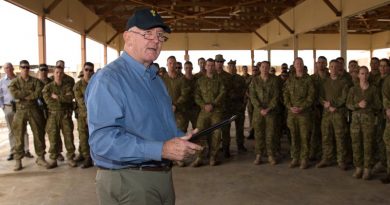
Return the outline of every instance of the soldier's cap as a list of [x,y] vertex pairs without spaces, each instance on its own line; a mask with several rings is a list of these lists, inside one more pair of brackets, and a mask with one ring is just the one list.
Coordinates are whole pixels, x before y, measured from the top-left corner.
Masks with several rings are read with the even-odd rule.
[[214,60],[217,62],[225,62],[225,59],[224,59],[222,54],[218,54],[216,55]]
[[81,70],[78,76],[78,78],[82,78],[84,75],[84,74],[83,70]]
[[231,60],[227,63],[230,64],[236,65],[236,60],[232,61],[234,60]]
[[135,26],[141,29],[146,30],[158,27],[160,27],[166,32],[171,34],[171,30],[168,25],[165,24],[162,19],[160,15],[154,10],[147,8],[142,8],[144,9],[139,9],[135,11],[133,15],[128,19],[126,26],[126,30],[128,30],[133,27]]
[[48,71],[48,66],[45,64],[40,64],[39,67],[39,71]]

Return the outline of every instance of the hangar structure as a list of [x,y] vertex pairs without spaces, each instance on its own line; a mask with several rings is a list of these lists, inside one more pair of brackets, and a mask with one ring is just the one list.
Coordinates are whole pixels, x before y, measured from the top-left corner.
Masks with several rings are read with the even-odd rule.
[[384,0],[143,0],[29,0],[5,0],[38,15],[39,63],[46,63],[45,34],[45,18],[53,21],[81,35],[81,64],[86,61],[86,36],[104,45],[104,63],[107,64],[107,45],[119,51],[123,48],[122,34],[125,28],[126,21],[132,14],[135,9],[143,7],[150,7],[156,10],[172,28],[173,32],[169,36],[169,40],[163,45],[163,50],[185,50],[185,59],[189,59],[188,50],[251,50],[252,62],[254,64],[254,50],[268,50],[268,58],[270,59],[270,50],[294,50],[294,57],[298,56],[298,50],[313,50],[313,57],[316,57],[316,50],[340,50],[340,56],[346,57],[346,50],[371,50],[371,56],[374,49],[390,48],[390,0]]

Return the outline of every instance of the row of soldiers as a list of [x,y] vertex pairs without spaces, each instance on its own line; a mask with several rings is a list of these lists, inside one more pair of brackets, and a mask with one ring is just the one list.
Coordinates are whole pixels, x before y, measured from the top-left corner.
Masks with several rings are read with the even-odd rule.
[[[309,167],[309,159],[321,159],[316,167],[320,168],[332,165],[336,161],[341,170],[347,170],[351,160],[356,168],[353,176],[357,178],[370,179],[374,165],[376,170],[380,170],[388,164],[384,140],[388,142],[387,156],[390,152],[389,134],[383,135],[387,116],[386,109],[388,108],[386,94],[390,96],[390,90],[385,86],[390,83],[388,76],[390,69],[389,59],[371,58],[371,73],[366,66],[358,66],[357,61],[350,61],[348,65],[349,73],[344,68],[344,59],[340,58],[330,61],[328,69],[328,61],[324,56],[320,56],[315,64],[315,73],[310,76],[305,68],[303,59],[299,58],[295,59],[292,67],[287,72],[287,64],[282,65],[282,75],[276,76],[270,72],[270,63],[265,60],[253,68],[252,77],[247,74],[247,67],[243,67],[244,76],[237,75],[235,60],[228,63],[228,72],[223,70],[224,59],[222,55],[218,55],[213,59],[198,59],[200,72],[192,76],[192,63],[187,61],[184,65],[185,74],[180,73],[180,66],[176,69],[176,60],[174,56],[169,57],[167,61],[168,72],[161,74],[172,100],[172,108],[175,113],[177,123],[179,128],[186,131],[189,121],[195,127],[201,130],[233,115],[237,115],[236,126],[236,139],[239,152],[245,152],[243,128],[245,105],[249,104],[248,109],[252,126],[255,134],[255,150],[256,156],[254,164],[261,164],[263,156],[268,156],[268,162],[273,165],[278,163],[281,151],[280,139],[284,130],[289,136],[291,160],[289,167],[300,166],[301,170]],[[230,126],[214,132],[210,137],[202,139],[197,143],[209,147],[210,165],[218,165],[217,156],[222,140],[222,148],[225,158],[230,157]],[[190,165],[194,167],[201,166],[207,153],[205,148]],[[386,181],[390,179],[390,171],[388,167]],[[178,162],[179,166],[184,166],[184,162]]]
[[[57,61],[51,78],[48,77],[48,66],[42,63],[39,68],[39,79],[30,75],[30,63],[26,60],[22,60],[19,65],[20,71],[20,76],[13,75],[13,67],[8,65],[4,68],[7,75],[6,78],[12,78],[8,87],[9,91],[13,98],[15,113],[11,128],[15,141],[13,152],[15,163],[14,171],[18,171],[22,169],[22,159],[24,156],[24,136],[26,132],[27,123],[30,124],[34,140],[34,146],[37,157],[36,164],[51,169],[58,166],[57,161],[61,155],[62,149],[61,131],[64,138],[64,142],[67,153],[66,155],[68,165],[72,167],[76,167],[78,162],[83,162],[81,168],[87,168],[93,166],[89,151],[88,137],[87,114],[86,107],[84,101],[84,93],[89,80],[94,72],[94,66],[91,62],[86,62],[83,67],[83,77],[76,83],[72,77],[64,73],[65,63],[61,60]],[[72,119],[72,113],[77,106],[78,120],[78,129],[80,141],[79,146],[80,155],[75,156],[74,134],[73,136],[74,125]],[[50,156],[50,160],[46,161],[44,156],[46,152],[45,133],[47,133],[50,144],[49,152]]]

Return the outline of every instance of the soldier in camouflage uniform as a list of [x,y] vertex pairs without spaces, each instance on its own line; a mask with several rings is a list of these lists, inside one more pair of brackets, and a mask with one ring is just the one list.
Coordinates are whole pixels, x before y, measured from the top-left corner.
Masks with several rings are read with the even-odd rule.
[[190,94],[190,89],[188,85],[183,76],[180,77],[175,68],[176,63],[176,59],[174,56],[170,56],[167,60],[168,73],[163,76],[162,78],[164,82],[168,92],[172,100],[172,109],[175,114],[176,121],[177,125],[182,131],[186,132],[188,124],[184,115],[185,110],[185,106],[189,98]]
[[368,78],[369,83],[377,86],[380,83],[381,79],[381,75],[379,69],[379,59],[376,57],[372,57],[370,63],[371,70],[369,74],[369,80]]
[[[195,101],[201,110],[199,116],[198,115],[197,127],[200,131],[206,128],[221,121],[223,113],[223,109],[225,93],[225,88],[223,83],[216,75],[214,69],[215,64],[214,60],[209,58],[206,63],[206,75],[198,79],[195,94]],[[207,145],[207,138],[210,138],[209,151],[210,159],[209,164],[213,166],[217,165],[217,157],[219,150],[221,138],[221,130],[219,129],[212,133],[212,136],[206,136],[208,137],[196,142],[204,147]],[[207,149],[204,148],[203,151],[197,154],[197,158],[195,160],[190,166],[195,167],[201,166],[203,162],[203,158],[206,153]]]
[[353,86],[359,85],[359,80],[358,76],[359,66],[357,61],[355,60],[351,60],[348,65],[348,66],[349,75],[351,76],[353,84]]
[[177,75],[180,77],[184,76],[184,74],[182,72],[183,67],[181,62],[176,62],[175,67]]
[[[228,72],[232,75],[231,90],[228,90],[227,94],[230,99],[229,108],[231,111],[232,115],[237,115],[237,119],[235,120],[236,134],[236,139],[237,149],[239,153],[248,152],[244,145],[244,130],[245,112],[247,85],[244,78],[237,74],[236,61],[230,60],[228,64]],[[227,125],[227,129],[230,130],[230,125],[231,124]]]
[[275,157],[276,153],[276,129],[280,129],[276,124],[277,120],[276,116],[278,112],[278,107],[280,102],[281,92],[280,82],[278,80],[275,76],[269,74],[270,64],[268,61],[262,61],[260,68],[260,77],[256,77],[252,79],[249,90],[251,101],[254,107],[253,123],[252,125],[255,131],[255,148],[256,158],[254,162],[257,165],[261,163],[262,154],[266,151],[268,156],[268,160],[271,165],[275,165],[277,162]]
[[[48,66],[45,64],[40,64],[39,69],[39,80],[43,83],[43,87],[44,86],[53,81],[51,78],[48,78]],[[40,96],[38,100],[39,107],[40,107],[43,113],[44,119],[45,120],[44,124],[46,125],[46,121],[48,117],[48,112],[47,105],[44,101],[43,96]]]
[[75,159],[75,161],[80,161],[84,160],[83,165],[82,163],[81,168],[88,168],[93,165],[92,160],[90,156],[90,149],[88,141],[89,137],[88,127],[87,120],[87,112],[86,105],[84,100],[84,96],[88,83],[94,72],[94,65],[90,62],[86,62],[83,67],[83,75],[82,79],[77,82],[73,88],[74,95],[78,106],[78,116],[77,123],[78,121],[79,144],[79,151],[80,155],[79,160]]
[[[390,183],[390,75],[389,75],[385,78],[382,89],[383,104],[383,108],[385,112],[386,120],[386,125],[385,130],[383,136],[383,140],[385,144],[386,150],[386,156],[387,160],[386,164],[387,166],[387,170],[386,177],[381,181],[384,183]],[[380,66],[384,66],[388,68],[385,69],[390,69],[390,61],[387,59],[382,59],[380,62]]]
[[306,169],[309,165],[308,163],[309,153],[310,131],[312,127],[311,120],[311,110],[313,105],[315,94],[314,85],[309,75],[304,73],[304,66],[302,58],[295,58],[294,63],[295,73],[287,80],[283,94],[284,103],[288,112],[287,124],[290,130],[292,139],[291,148],[291,154],[292,160],[289,166],[291,168],[295,167],[300,164],[300,169]]
[[12,128],[15,139],[15,152],[14,156],[16,161],[14,171],[18,171],[23,168],[21,159],[24,157],[24,135],[27,131],[27,121],[30,124],[34,139],[34,145],[35,151],[38,157],[36,163],[41,166],[47,166],[47,163],[44,158],[46,145],[44,137],[45,133],[43,129],[44,125],[44,119],[38,107],[38,99],[41,95],[43,85],[39,80],[29,75],[30,66],[28,60],[22,60],[20,63],[21,72],[20,76],[12,80],[8,87],[11,94],[14,98],[16,103],[16,111],[13,122]]
[[322,137],[322,158],[321,162],[317,164],[317,169],[331,165],[334,155],[333,151],[334,149],[333,141],[335,140],[338,166],[343,170],[348,169],[345,162],[346,158],[346,146],[345,142],[347,123],[346,119],[347,115],[346,101],[348,93],[349,87],[346,81],[343,80],[338,74],[338,67],[341,66],[339,62],[335,60],[331,60],[329,65],[330,77],[325,79],[320,88],[319,97],[319,101],[323,107],[323,112],[321,125]]
[[77,165],[73,158],[74,158],[75,149],[73,131],[74,127],[72,119],[72,103],[74,96],[72,89],[74,88],[69,85],[71,84],[63,82],[64,73],[64,69],[60,66],[56,66],[54,70],[54,81],[46,85],[42,91],[44,99],[47,104],[49,111],[49,116],[46,125],[46,132],[48,133],[50,144],[50,148],[49,150],[51,162],[49,164],[48,169],[51,169],[57,167],[57,159],[60,153],[59,140],[61,130],[64,137],[65,146],[67,151],[67,155],[68,165],[72,167],[76,167]]
[[[374,141],[376,114],[381,108],[381,102],[379,97],[377,88],[373,85],[369,85],[368,78],[369,75],[367,67],[363,66],[359,70],[359,78],[360,82],[358,86],[351,87],[349,91],[347,101],[347,106],[352,112],[352,120],[350,129],[352,139],[353,157],[354,165],[356,169],[353,175],[355,178],[359,178],[363,177],[363,179],[367,180],[371,178],[371,170],[373,163],[373,150],[372,150]],[[364,166],[364,172],[362,171]]]
[[[219,80],[220,79],[223,83],[226,91],[226,97],[223,106],[223,112],[222,119],[226,119],[230,118],[233,114],[233,113],[230,108],[231,108],[230,103],[232,99],[231,99],[229,94],[228,91],[230,91],[232,86],[232,75],[227,72],[223,70],[223,65],[225,61],[225,60],[221,54],[219,54],[215,56],[215,69],[216,73],[215,74]],[[224,156],[225,158],[229,158],[231,156],[230,153],[230,127],[226,126],[221,129],[222,133],[222,141]]]
[[329,79],[329,74],[326,67],[327,63],[327,59],[323,56],[320,58],[321,62],[316,62],[315,65],[314,69],[314,73],[311,77],[314,84],[315,92],[315,101],[313,107],[313,121],[313,125],[311,133],[310,144],[310,159],[320,159],[321,157],[321,122],[323,109],[320,101],[319,100],[319,92],[324,82],[328,77]]
[[193,67],[192,62],[188,61],[184,64],[185,76],[184,74],[184,79],[189,87],[190,92],[188,98],[185,108],[184,115],[186,122],[185,128],[186,127],[188,127],[188,123],[191,122],[192,128],[195,129],[196,127],[197,119],[200,111],[199,106],[195,103],[194,94],[193,94],[196,88],[196,84],[197,80],[193,74],[192,73]]
[[200,68],[199,72],[194,75],[195,78],[198,79],[204,75],[206,74],[205,66],[206,64],[206,60],[202,57],[198,59],[199,70]]
[[[250,84],[252,79],[260,75],[259,69],[259,65],[258,67],[257,65],[252,67],[252,74],[248,79],[248,83],[247,81],[248,88]],[[250,98],[248,98],[247,108],[248,112],[249,119],[250,125],[252,125],[253,113],[253,106],[250,100]],[[248,135],[247,139],[254,139],[254,130],[252,127],[249,132],[249,137]]]

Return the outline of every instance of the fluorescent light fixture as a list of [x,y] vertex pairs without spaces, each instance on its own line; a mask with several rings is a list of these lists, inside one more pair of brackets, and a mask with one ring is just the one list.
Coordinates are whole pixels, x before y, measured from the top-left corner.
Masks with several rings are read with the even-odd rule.
[[377,21],[384,22],[390,22],[390,19],[377,19]]
[[218,28],[201,28],[200,31],[219,31],[222,29]]
[[230,16],[204,16],[205,19],[229,19],[232,17]]

